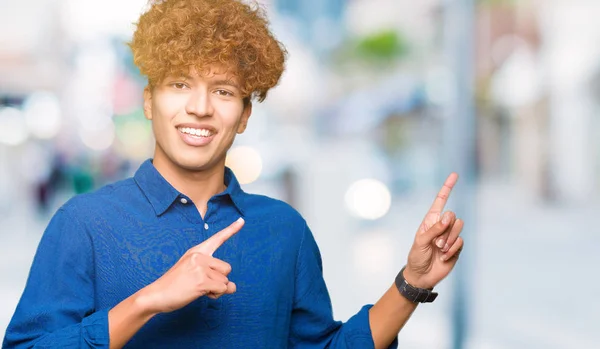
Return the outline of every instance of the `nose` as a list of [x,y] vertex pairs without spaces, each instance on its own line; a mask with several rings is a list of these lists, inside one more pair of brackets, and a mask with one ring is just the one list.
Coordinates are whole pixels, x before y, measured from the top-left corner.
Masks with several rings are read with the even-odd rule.
[[185,109],[188,114],[193,115],[200,117],[211,116],[213,112],[213,107],[210,100],[209,95],[207,91],[196,90],[189,94],[189,97]]

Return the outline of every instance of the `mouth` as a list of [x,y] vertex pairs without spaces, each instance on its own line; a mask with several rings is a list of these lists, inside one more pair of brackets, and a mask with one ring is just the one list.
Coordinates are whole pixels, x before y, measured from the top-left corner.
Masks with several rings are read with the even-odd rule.
[[181,125],[177,127],[177,129],[184,143],[188,145],[188,146],[199,147],[205,146],[211,143],[217,133],[216,129],[209,126],[199,126],[192,127],[192,125]]
[[180,133],[196,138],[207,138],[212,137],[215,133],[214,131],[207,129],[199,128],[183,127],[179,127],[178,130]]

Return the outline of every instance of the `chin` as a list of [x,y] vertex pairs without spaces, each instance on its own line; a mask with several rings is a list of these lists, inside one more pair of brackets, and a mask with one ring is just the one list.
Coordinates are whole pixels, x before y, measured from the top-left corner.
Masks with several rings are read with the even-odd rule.
[[215,150],[207,147],[190,149],[190,147],[184,147],[174,146],[162,147],[157,141],[157,146],[155,156],[167,161],[174,170],[181,170],[193,172],[207,171],[219,166],[222,163],[224,167],[225,156],[219,156]]
[[194,155],[189,156],[175,156],[173,159],[176,161],[173,161],[176,166],[184,170],[197,172],[198,171],[205,171],[214,168],[218,162],[213,160],[213,159],[202,156]]
[[202,171],[211,168],[210,163],[206,161],[199,159],[182,159],[180,160],[175,162],[176,165],[181,168],[190,171]]

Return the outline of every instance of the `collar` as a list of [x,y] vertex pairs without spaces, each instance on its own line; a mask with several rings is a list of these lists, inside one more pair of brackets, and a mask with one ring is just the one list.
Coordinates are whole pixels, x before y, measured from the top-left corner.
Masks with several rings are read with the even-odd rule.
[[234,173],[229,167],[225,167],[225,173],[224,184],[226,185],[226,189],[223,193],[218,195],[228,195],[233,203],[241,214],[244,216],[244,202],[245,194],[240,185]]
[[[157,170],[152,163],[151,159],[144,161],[134,175],[134,180],[142,191],[152,206],[157,216],[163,215],[175,201],[183,195],[170,184]],[[243,206],[244,193],[238,181],[233,172],[230,168],[225,167],[224,183],[226,186],[226,190],[216,196],[229,196],[231,200],[241,214],[244,215]]]

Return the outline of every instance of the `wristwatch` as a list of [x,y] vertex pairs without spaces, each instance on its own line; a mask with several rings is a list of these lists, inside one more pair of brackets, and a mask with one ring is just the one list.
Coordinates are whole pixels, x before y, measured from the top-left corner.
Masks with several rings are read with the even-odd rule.
[[404,279],[403,273],[406,267],[405,265],[401,270],[396,277],[395,282],[396,286],[399,290],[400,294],[409,300],[414,303],[428,303],[434,301],[439,294],[435,292],[432,292],[432,288],[430,289],[418,288],[411,285]]

